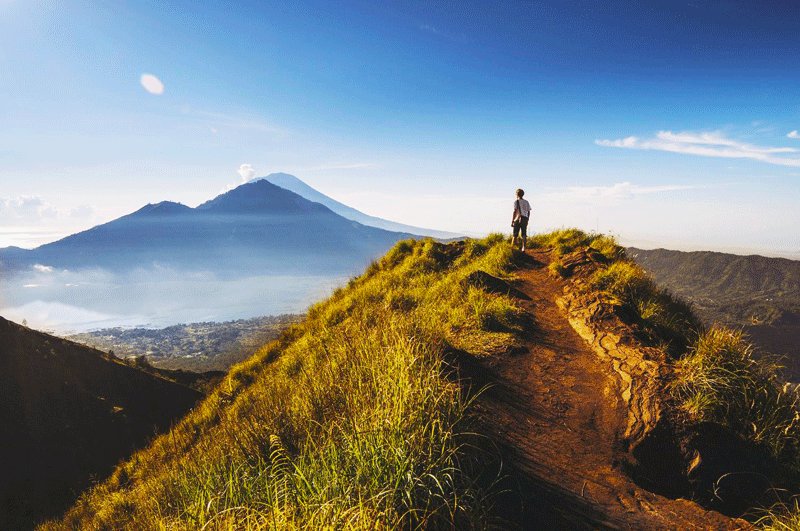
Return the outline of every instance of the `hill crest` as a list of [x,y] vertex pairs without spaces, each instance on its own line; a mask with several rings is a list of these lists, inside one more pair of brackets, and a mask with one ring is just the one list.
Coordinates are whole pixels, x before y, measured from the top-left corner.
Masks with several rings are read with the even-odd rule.
[[[433,241],[403,241],[328,300],[311,308],[305,320],[237,366],[197,411],[119,470],[52,527],[157,525],[164,522],[235,527],[279,522],[284,527],[353,526],[478,527],[496,517],[509,526],[535,520],[551,526],[660,528],[704,526],[730,530],[746,524],[709,508],[735,515],[764,492],[734,495],[735,480],[715,491],[722,503],[709,490],[715,479],[741,467],[770,475],[787,467],[786,455],[774,450],[760,462],[757,458],[784,433],[743,407],[728,418],[710,402],[708,410],[689,409],[696,383],[686,379],[687,368],[708,366],[692,359],[710,349],[715,356],[718,341],[749,356],[733,334],[703,330],[686,306],[653,284],[611,239],[563,230],[531,241],[532,254],[520,256],[501,235],[443,245]],[[509,497],[493,497],[481,478],[496,478],[501,463],[511,487]],[[168,516],[156,509],[151,499],[170,499]],[[752,422],[769,435],[760,442],[746,428]],[[123,509],[110,502],[123,489],[127,502]],[[759,380],[765,389],[778,389],[776,380]],[[793,409],[780,401],[781,419]],[[726,451],[736,459],[720,458],[719,447]],[[787,432],[800,441],[796,427]]]

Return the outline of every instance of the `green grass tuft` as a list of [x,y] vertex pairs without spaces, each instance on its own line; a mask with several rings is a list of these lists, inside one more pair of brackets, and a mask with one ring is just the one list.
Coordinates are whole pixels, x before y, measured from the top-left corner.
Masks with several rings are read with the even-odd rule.
[[703,328],[701,323],[688,304],[657,286],[650,276],[640,267],[620,254],[607,267],[598,269],[591,280],[592,287],[609,295],[612,303],[624,307],[642,326],[655,342],[661,343],[667,351],[675,357],[683,353],[690,344],[694,342]]

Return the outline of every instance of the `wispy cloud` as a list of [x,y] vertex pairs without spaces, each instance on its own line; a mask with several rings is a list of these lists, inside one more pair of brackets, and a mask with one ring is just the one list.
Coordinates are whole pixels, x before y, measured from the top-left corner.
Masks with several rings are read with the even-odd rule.
[[4,198],[0,196],[0,225],[12,225],[17,226],[25,224],[37,224],[41,222],[71,219],[76,220],[82,220],[92,218],[95,212],[93,208],[88,206],[82,206],[70,209],[63,209],[57,208],[39,196],[19,196]]
[[53,218],[57,217],[58,211],[51,205],[38,196],[19,196],[11,198],[0,198],[0,223],[18,224],[21,223],[38,222],[44,219]]
[[787,138],[796,139],[800,139],[800,133],[797,131],[799,130],[791,130],[787,135],[786,134]]
[[34,270],[40,273],[53,273],[55,269],[51,266],[49,266],[41,264],[34,264],[33,267]]
[[729,138],[719,131],[705,132],[683,132],[659,131],[654,138],[644,139],[634,136],[611,140],[605,139],[594,140],[596,144],[600,146],[630,149],[662,151],[700,156],[721,158],[750,159],[770,164],[795,167],[800,167],[800,157],[791,155],[798,153],[799,149],[788,147],[779,147],[761,146],[743,142]]
[[465,33],[452,33],[445,31],[438,27],[430,24],[423,23],[418,25],[418,29],[422,31],[454,42],[465,43],[467,39]]
[[320,171],[343,170],[375,169],[379,166],[373,163],[359,162],[353,163],[330,163],[296,169],[295,171]]
[[195,109],[184,105],[181,109],[181,113],[187,116],[206,122],[210,130],[213,134],[217,134],[226,129],[233,129],[250,132],[259,133],[265,133],[280,137],[284,137],[288,135],[287,130],[274,125],[270,123],[260,116],[249,114],[235,114]]
[[69,230],[83,228],[96,220],[96,212],[92,207],[82,206],[75,208],[60,208],[53,205],[39,196],[19,196],[15,197],[0,197],[0,247],[8,245],[18,245],[27,246],[44,243],[50,241],[56,237],[65,235]]
[[570,201],[589,201],[593,202],[598,200],[615,201],[628,199],[638,196],[700,189],[706,187],[698,185],[668,184],[647,186],[639,185],[626,181],[609,185],[591,186],[574,186],[541,194],[547,200]]
[[160,79],[156,76],[148,73],[143,73],[140,78],[140,83],[145,90],[150,94],[159,95],[163,94],[164,90],[164,85]]

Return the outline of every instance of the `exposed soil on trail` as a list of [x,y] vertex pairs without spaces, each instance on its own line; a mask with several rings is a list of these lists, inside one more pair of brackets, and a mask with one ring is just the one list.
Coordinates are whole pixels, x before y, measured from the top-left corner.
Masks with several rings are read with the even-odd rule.
[[476,400],[482,429],[500,446],[506,480],[502,486],[509,492],[500,499],[500,516],[525,529],[748,529],[748,524],[705,509],[688,500],[666,498],[638,487],[621,469],[625,449],[621,439],[626,425],[627,411],[611,366],[597,356],[584,339],[573,330],[564,312],[555,302],[563,290],[563,283],[549,275],[546,266],[550,259],[546,252],[531,252],[522,260],[516,287],[531,300],[519,298],[518,302],[533,318],[533,328],[524,347],[517,352],[470,361],[461,369],[478,385],[490,385]]

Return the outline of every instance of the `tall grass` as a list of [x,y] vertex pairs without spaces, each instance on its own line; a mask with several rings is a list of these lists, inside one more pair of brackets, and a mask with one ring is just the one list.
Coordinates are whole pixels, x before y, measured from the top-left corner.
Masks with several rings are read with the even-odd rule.
[[755,357],[752,347],[740,331],[714,327],[704,333],[690,353],[676,363],[676,378],[672,384],[673,392],[678,401],[680,409],[693,420],[716,422],[729,427],[745,438],[763,446],[775,457],[796,473],[800,471],[800,398],[796,386],[781,381],[782,367],[768,357]]
[[703,329],[703,325],[688,304],[658,286],[643,269],[627,258],[621,257],[606,267],[599,268],[591,279],[591,287],[610,296],[610,302],[623,308],[635,319],[654,342],[659,343],[674,357],[680,356],[691,343],[695,341]]
[[679,356],[696,337],[702,329],[701,323],[687,304],[659,287],[645,271],[626,256],[625,250],[610,236],[584,232],[578,229],[562,229],[555,232],[534,236],[532,246],[551,250],[550,272],[563,278],[568,277],[573,271],[562,261],[570,258],[570,252],[585,251],[597,265],[586,288],[604,294],[607,302],[622,309],[622,313],[637,322],[650,340],[661,345],[674,356]]
[[534,248],[542,248],[551,250],[554,259],[554,263],[558,263],[558,258],[580,249],[592,249],[598,252],[608,260],[615,260],[624,256],[624,250],[616,242],[613,237],[596,233],[587,233],[577,228],[566,228],[547,233],[537,235],[530,239],[529,247]]
[[797,531],[800,527],[800,501],[795,497],[791,503],[780,503],[769,509],[766,514],[755,522],[757,527],[765,531]]
[[501,235],[447,246],[429,240],[400,242],[386,256],[323,303],[310,308],[306,320],[232,370],[205,402],[171,431],[118,467],[112,477],[82,497],[62,521],[48,523],[43,528],[120,529],[197,528],[219,529],[316,528],[372,529],[485,528],[490,506],[484,486],[477,482],[481,462],[470,433],[469,400],[456,382],[443,377],[446,350],[456,348],[475,355],[489,355],[511,347],[520,333],[520,312],[509,298],[488,293],[464,281],[477,268],[502,278],[511,276],[512,250]]

